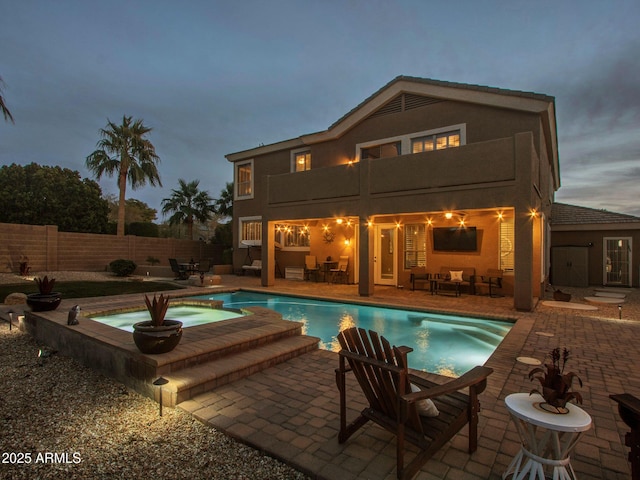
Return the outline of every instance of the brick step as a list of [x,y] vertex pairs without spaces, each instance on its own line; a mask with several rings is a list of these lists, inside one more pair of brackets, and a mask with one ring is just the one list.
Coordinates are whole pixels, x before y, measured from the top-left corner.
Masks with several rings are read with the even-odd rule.
[[204,329],[196,327],[183,330],[183,337],[179,346],[173,351],[161,356],[148,356],[142,360],[144,372],[138,372],[134,375],[139,378],[149,377],[149,368],[153,372],[153,376],[161,375],[166,376],[183,369],[191,368],[263,346],[284,339],[302,335],[302,323],[284,320],[265,309],[260,309],[259,314],[237,319],[219,322],[208,326]]
[[163,405],[174,406],[197,395],[260,371],[308,352],[318,349],[319,338],[299,335],[278,339],[266,344],[254,347],[248,350],[238,352],[192,367],[176,371],[164,376],[170,382],[163,387]]

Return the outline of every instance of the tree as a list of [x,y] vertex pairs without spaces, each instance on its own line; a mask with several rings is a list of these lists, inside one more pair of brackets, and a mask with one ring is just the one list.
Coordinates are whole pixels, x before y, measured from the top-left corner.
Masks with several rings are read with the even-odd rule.
[[[133,223],[150,223],[157,219],[157,210],[152,208],[144,202],[133,198],[130,198],[125,201],[125,225]],[[109,222],[117,223],[118,208],[119,210],[118,199],[116,195],[111,194],[104,196],[109,205],[110,210],[109,215]]]
[[147,181],[153,186],[162,186],[157,167],[160,160],[152,143],[145,137],[152,129],[144,125],[141,119],[135,120],[132,124],[132,117],[123,116],[122,124],[118,125],[108,120],[107,128],[100,129],[100,133],[102,138],[97,144],[98,149],[86,158],[86,165],[99,181],[104,173],[110,176],[117,174],[119,191],[117,236],[123,236],[125,223],[125,196],[127,179],[133,189],[146,185]]
[[220,198],[215,200],[215,204],[216,212],[223,217],[227,217],[231,218],[233,215],[233,196],[234,186],[233,182],[227,182],[225,189],[222,190],[220,194]]
[[2,113],[4,117],[5,121],[10,120],[14,124],[14,120],[11,113],[7,107],[5,103],[4,97],[2,95],[2,90],[5,84],[1,76],[0,79],[0,110]]
[[45,166],[32,163],[24,166],[14,164],[0,167],[0,222],[39,225],[57,225],[60,231],[95,233],[105,233],[107,229],[108,204],[102,197],[100,186],[95,181],[88,179],[81,179],[79,172],[65,168]]
[[162,200],[162,214],[172,214],[168,222],[172,225],[183,223],[187,225],[189,239],[193,239],[193,229],[194,219],[202,223],[208,221],[215,209],[213,205],[213,200],[207,192],[198,190],[199,181],[195,180],[188,183],[184,179],[179,179],[179,189],[172,189],[172,196]]

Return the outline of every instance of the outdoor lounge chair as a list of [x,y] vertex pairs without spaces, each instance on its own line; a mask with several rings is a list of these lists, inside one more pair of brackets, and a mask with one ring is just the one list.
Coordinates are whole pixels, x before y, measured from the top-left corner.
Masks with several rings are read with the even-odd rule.
[[262,268],[262,261],[260,260],[253,260],[251,264],[249,265],[243,265],[242,268],[245,271],[253,271],[256,275],[260,275]]
[[[413,350],[407,346],[392,347],[387,340],[371,330],[367,333],[363,328],[352,327],[339,333],[338,339],[342,349],[339,353],[339,367],[336,371],[336,380],[340,396],[340,427],[338,440],[341,444],[370,420],[396,435],[397,479],[411,479],[424,463],[460,430],[465,424],[469,423],[469,454],[477,449],[477,430],[479,406],[478,395],[486,388],[487,378],[494,370],[479,365],[460,377],[443,384],[432,382],[411,373],[407,364],[407,354]],[[364,394],[369,405],[361,411],[360,415],[347,425],[346,374],[352,372]],[[418,454],[405,466],[404,462],[405,440],[419,448]],[[430,398],[438,411],[426,413],[424,403],[426,399]],[[468,394],[458,392],[468,387]]]
[[185,268],[179,265],[179,264],[175,258],[169,258],[169,262],[172,270],[173,272],[176,276],[175,280],[185,280],[189,278],[189,274]]

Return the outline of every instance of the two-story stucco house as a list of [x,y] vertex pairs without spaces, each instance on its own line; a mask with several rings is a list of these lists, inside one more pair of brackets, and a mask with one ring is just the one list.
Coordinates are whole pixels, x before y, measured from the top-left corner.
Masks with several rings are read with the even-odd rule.
[[[348,282],[357,284],[361,296],[373,296],[377,285],[407,285],[412,267],[422,267],[434,274],[445,268],[473,268],[478,276],[490,269],[504,270],[504,292],[513,296],[516,309],[531,310],[542,291],[549,267],[548,218],[555,191],[560,187],[554,98],[546,95],[410,77],[398,76],[330,126],[327,130],[227,155],[234,166],[234,265],[238,270],[250,257],[262,259],[262,286],[273,285],[276,274],[284,272],[285,267],[304,266],[306,254],[315,256],[321,266],[328,256],[334,261],[348,255]],[[262,248],[247,252],[256,243]]]

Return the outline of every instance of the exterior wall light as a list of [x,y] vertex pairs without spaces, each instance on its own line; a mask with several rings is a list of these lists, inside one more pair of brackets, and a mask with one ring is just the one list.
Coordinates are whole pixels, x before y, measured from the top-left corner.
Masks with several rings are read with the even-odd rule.
[[452,212],[446,212],[445,214],[445,218],[447,219],[451,219],[453,215]]

